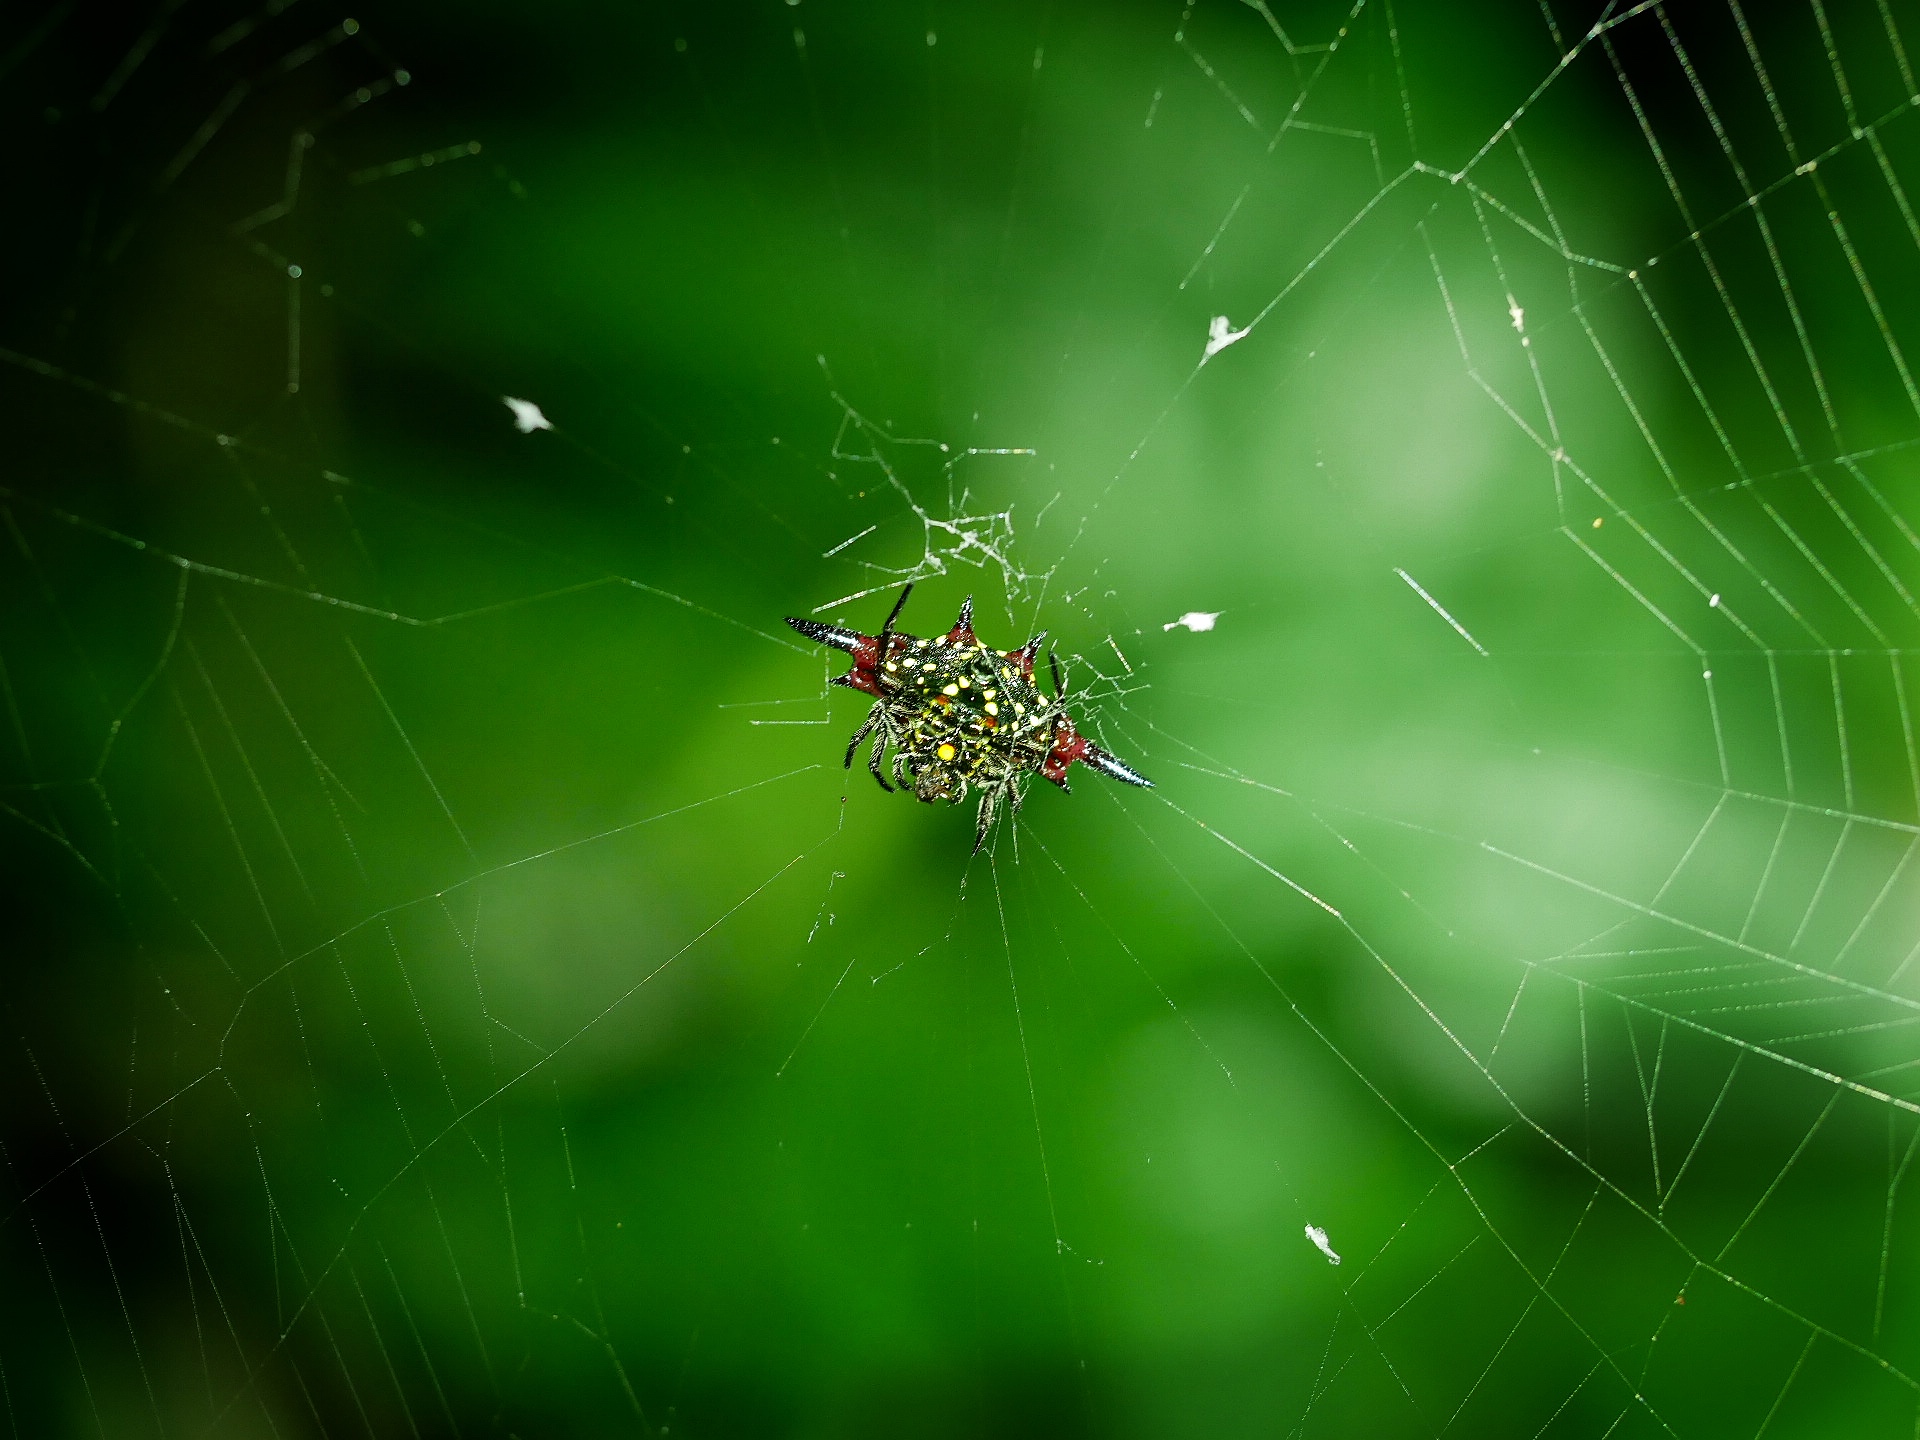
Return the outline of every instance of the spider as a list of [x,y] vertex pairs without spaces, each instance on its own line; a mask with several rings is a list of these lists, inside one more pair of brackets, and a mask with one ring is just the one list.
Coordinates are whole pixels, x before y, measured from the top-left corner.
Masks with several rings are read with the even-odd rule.
[[[980,642],[972,627],[972,597],[964,601],[955,624],[945,636],[927,639],[896,632],[893,627],[914,587],[905,586],[877,637],[807,619],[788,616],[787,623],[806,637],[850,654],[853,669],[831,681],[875,697],[875,703],[848,745],[844,763],[849,770],[861,743],[876,735],[867,766],[883,790],[907,789],[923,802],[961,803],[973,788],[981,793],[973,851],[980,851],[1003,804],[1018,812],[1027,775],[1032,772],[1070,792],[1066,771],[1077,761],[1125,783],[1151,788],[1152,782],[1080,735],[1061,702],[1066,688],[1056,659],[1048,652],[1056,694],[1048,699],[1035,684],[1034,669],[1045,631],[1014,651],[996,652]],[[892,749],[891,784],[882,769],[886,750]]]

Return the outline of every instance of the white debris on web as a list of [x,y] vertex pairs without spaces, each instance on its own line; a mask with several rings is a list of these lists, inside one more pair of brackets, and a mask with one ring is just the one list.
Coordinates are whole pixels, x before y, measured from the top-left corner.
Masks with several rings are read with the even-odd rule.
[[[1033,459],[1037,453],[1030,447],[954,446],[932,439],[902,436],[860,414],[836,389],[830,392],[843,413],[830,453],[836,462],[874,467],[880,483],[895,492],[909,508],[922,530],[922,554],[912,565],[888,565],[852,554],[847,557],[869,573],[873,582],[813,608],[813,613],[823,613],[858,599],[963,566],[1000,573],[1010,602],[1048,585],[1054,571],[1028,571],[1015,560],[1014,510],[980,510],[962,471],[972,463],[995,458]],[[945,504],[936,511],[916,499],[895,462],[895,456],[917,450],[937,457],[945,489]],[[882,527],[873,524],[825,553],[837,556]],[[825,357],[817,357],[825,372]]]
[[1221,612],[1201,612],[1195,611],[1183,614],[1174,621],[1163,624],[1163,631],[1170,631],[1175,628],[1184,627],[1193,633],[1212,631]]
[[553,430],[553,426],[536,403],[523,399],[504,395],[501,400],[512,412],[515,426],[521,434],[530,434],[537,430]]
[[1341,1257],[1331,1246],[1327,1232],[1322,1228],[1308,1223],[1304,1228],[1305,1237],[1325,1256],[1330,1263],[1337,1266],[1341,1263]]
[[1226,315],[1219,315],[1212,318],[1208,338],[1202,359],[1203,364],[1222,350],[1238,342],[1251,332],[1251,326],[1235,331]]
[[[998,577],[1004,591],[1007,623],[1016,624],[1046,603],[1087,613],[1084,601],[1090,587],[1056,587],[1057,561],[1042,569],[1028,569],[1019,552],[1023,533],[1038,527],[1060,496],[1057,492],[1017,521],[1015,503],[1002,508],[984,501],[969,479],[983,468],[1038,459],[1031,447],[964,445],[902,434],[858,411],[835,386],[825,357],[816,357],[842,415],[829,452],[836,467],[826,476],[860,499],[889,493],[905,506],[906,514],[877,520],[825,549],[822,555],[863,571],[859,585],[808,610],[822,616],[878,594],[896,598],[902,585],[972,570]],[[1104,656],[1062,648],[1057,656],[1081,712],[1096,730],[1103,707],[1125,708],[1128,697],[1147,687],[1111,634],[1103,642],[1116,664],[1106,664]],[[902,528],[919,527],[919,554],[900,546]],[[1192,611],[1182,619],[1209,628],[1216,616]],[[1005,480],[981,475],[981,487],[999,488]]]

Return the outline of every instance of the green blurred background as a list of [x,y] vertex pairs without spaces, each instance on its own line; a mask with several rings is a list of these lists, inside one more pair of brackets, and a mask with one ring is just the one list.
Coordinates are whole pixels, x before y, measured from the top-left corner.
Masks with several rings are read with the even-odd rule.
[[[1907,672],[1916,642],[1920,128],[1907,4],[1637,7],[1434,3],[479,5],[202,0],[121,9],[60,2],[4,21],[8,297],[0,337],[0,827],[9,933],[0,988],[0,1393],[15,1436],[1893,1436],[1913,1433],[1920,1394],[1920,1243],[1909,1180],[1920,1078],[1920,783]],[[971,859],[972,816],[888,796],[838,762],[863,707],[780,618],[813,612],[871,632],[910,576],[909,632],[942,631],[970,593],[990,644],[1050,630],[1090,727],[1159,786],[1048,788]],[[505,396],[536,402],[553,428],[516,431]],[[1245,336],[1200,364],[1215,316]]]

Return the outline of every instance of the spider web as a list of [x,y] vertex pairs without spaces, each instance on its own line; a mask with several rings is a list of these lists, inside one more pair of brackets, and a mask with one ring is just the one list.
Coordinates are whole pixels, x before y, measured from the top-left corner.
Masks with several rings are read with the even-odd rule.
[[[649,11],[547,23],[180,5],[112,25],[58,4],[4,36],[22,294],[0,342],[12,461],[0,483],[0,749],[11,912],[0,1393],[13,1434],[1911,1434],[1920,1424],[1912,1163],[1920,1142],[1920,769],[1908,675],[1916,630],[1920,100],[1903,6],[1200,4],[1140,16],[867,11],[811,0],[708,17]],[[871,631],[910,579],[906,631],[937,633],[971,591],[989,644],[1050,630],[1085,726],[1159,788],[1044,790],[970,862],[971,820],[888,796],[836,763],[860,713],[778,617],[809,612]]]

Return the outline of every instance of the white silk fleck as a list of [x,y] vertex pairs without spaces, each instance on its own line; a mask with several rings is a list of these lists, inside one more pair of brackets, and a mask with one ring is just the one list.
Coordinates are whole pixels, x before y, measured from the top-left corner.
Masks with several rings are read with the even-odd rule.
[[1203,632],[1212,630],[1221,612],[1196,612],[1186,612],[1174,621],[1163,624],[1163,631],[1170,631],[1175,628],[1183,626],[1192,632]]
[[1341,1256],[1332,1249],[1327,1232],[1322,1228],[1309,1224],[1304,1227],[1305,1237],[1334,1265],[1341,1264]]
[[1251,332],[1251,326],[1238,330],[1234,330],[1228,317],[1223,314],[1212,318],[1208,337],[1202,359],[1202,364],[1224,349],[1238,342]]
[[553,430],[553,426],[536,403],[515,397],[503,396],[502,401],[512,412],[516,428],[523,434],[529,434],[537,430]]

